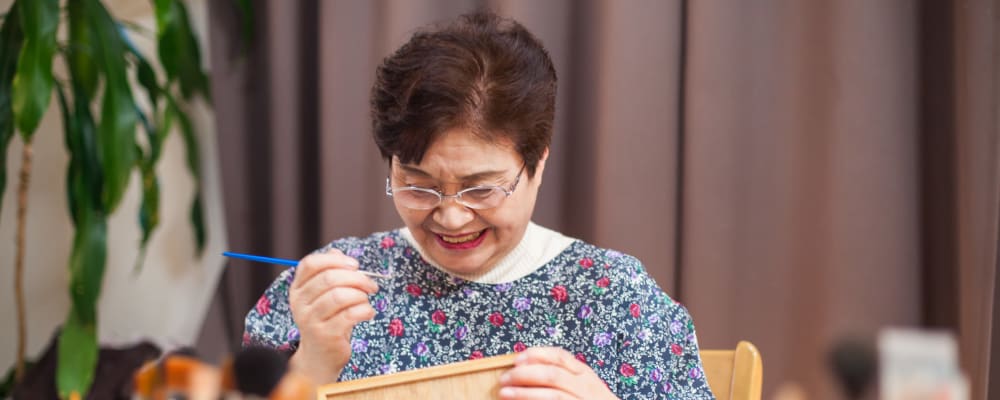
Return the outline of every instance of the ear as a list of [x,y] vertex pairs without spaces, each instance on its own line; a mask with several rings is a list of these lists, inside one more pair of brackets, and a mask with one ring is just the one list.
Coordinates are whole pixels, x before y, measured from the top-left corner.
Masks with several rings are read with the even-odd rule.
[[533,181],[537,181],[538,184],[541,184],[541,182],[545,167],[547,159],[549,155],[549,149],[547,146],[543,151],[543,152],[537,164],[534,176],[530,179]]

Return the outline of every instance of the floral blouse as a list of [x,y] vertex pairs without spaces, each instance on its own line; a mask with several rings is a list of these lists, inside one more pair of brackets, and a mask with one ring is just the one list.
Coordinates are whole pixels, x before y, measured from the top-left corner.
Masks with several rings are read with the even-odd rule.
[[[509,283],[483,284],[452,277],[429,264],[397,231],[375,233],[367,238],[347,238],[335,241],[320,251],[336,248],[359,261],[361,269],[391,274],[392,279],[378,280],[381,289],[370,298],[377,315],[355,326],[351,340],[352,354],[340,377],[342,381],[521,351],[532,346],[558,346],[569,351],[592,368],[618,397],[625,399],[714,399],[705,380],[692,319],[684,307],[664,294],[636,258],[577,241],[533,273]],[[289,308],[288,295],[295,268],[283,271],[246,316],[243,345],[265,345],[293,353],[300,337]]]

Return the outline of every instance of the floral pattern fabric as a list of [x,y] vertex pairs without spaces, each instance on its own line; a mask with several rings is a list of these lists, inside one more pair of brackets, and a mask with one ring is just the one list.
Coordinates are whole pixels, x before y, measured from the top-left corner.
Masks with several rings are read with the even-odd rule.
[[[636,258],[577,241],[535,272],[509,283],[489,284],[472,282],[450,276],[427,263],[415,249],[399,236],[399,230],[374,234],[366,238],[347,238],[336,241],[319,251],[335,248],[358,260],[362,269],[393,275],[391,279],[379,279],[380,290],[369,298],[377,313],[373,319],[356,325],[351,339],[352,354],[340,377],[342,381],[521,351],[531,346],[556,346],[566,349],[592,368],[621,399],[713,399],[705,379],[692,320],[684,307],[663,293]],[[246,317],[243,345],[263,345],[294,352],[300,339],[288,304],[288,291],[295,273],[294,268],[282,272]]]

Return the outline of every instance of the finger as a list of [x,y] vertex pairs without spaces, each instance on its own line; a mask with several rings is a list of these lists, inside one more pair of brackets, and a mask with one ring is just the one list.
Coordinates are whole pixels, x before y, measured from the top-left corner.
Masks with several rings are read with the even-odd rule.
[[357,260],[344,254],[338,250],[334,249],[326,253],[317,253],[311,254],[301,259],[296,267],[295,278],[292,284],[293,288],[298,287],[306,283],[317,274],[325,270],[332,269],[336,269],[357,270],[359,265]]
[[576,399],[579,397],[551,388],[525,387],[503,387],[499,392],[499,398],[505,400],[551,400]]
[[568,392],[580,386],[579,381],[579,376],[565,369],[558,366],[545,364],[532,364],[528,365],[518,365],[508,371],[502,376],[500,381],[503,386],[522,387],[539,387],[552,388]]
[[367,294],[354,288],[341,287],[332,289],[318,297],[313,303],[305,307],[305,311],[309,313],[308,317],[315,321],[323,321],[331,319],[338,314],[358,305],[364,305],[370,307]]
[[371,279],[356,271],[345,270],[341,269],[329,269],[314,275],[313,278],[298,288],[293,288],[290,292],[290,301],[294,303],[301,303],[305,305],[309,305],[316,301],[319,297],[336,288],[351,288],[365,293],[366,295],[375,293],[378,289],[378,285]]
[[590,368],[578,360],[570,353],[562,348],[554,347],[533,347],[527,349],[519,354],[515,361],[515,365],[523,365],[540,364],[557,366],[565,369],[574,374],[581,374],[587,372]]
[[349,339],[353,328],[360,322],[372,319],[375,314],[374,308],[370,304],[364,303],[355,305],[333,315],[328,319],[316,322],[313,326],[316,330],[317,335],[328,339]]

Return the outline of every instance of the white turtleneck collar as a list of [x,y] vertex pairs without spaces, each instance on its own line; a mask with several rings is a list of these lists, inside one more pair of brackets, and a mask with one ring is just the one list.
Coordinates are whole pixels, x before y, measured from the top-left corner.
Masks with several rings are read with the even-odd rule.
[[456,274],[443,268],[428,256],[425,251],[414,239],[409,229],[405,227],[400,229],[400,236],[411,244],[423,257],[429,263],[436,268],[451,275],[470,281],[488,284],[499,284],[513,281],[530,274],[553,259],[571,245],[576,239],[568,237],[554,231],[529,222],[523,237],[517,246],[513,249],[494,266],[483,273],[475,274]]

